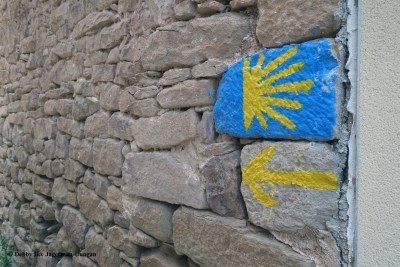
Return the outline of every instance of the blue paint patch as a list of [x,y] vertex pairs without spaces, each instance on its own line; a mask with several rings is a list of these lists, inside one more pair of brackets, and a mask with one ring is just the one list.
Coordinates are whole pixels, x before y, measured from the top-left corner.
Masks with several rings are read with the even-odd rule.
[[288,59],[271,72],[266,78],[286,69],[293,64],[301,62],[305,65],[298,71],[274,82],[273,86],[308,80],[312,80],[312,87],[306,92],[279,92],[269,96],[282,99],[301,102],[301,108],[295,109],[273,106],[274,111],[288,118],[297,126],[293,129],[284,126],[279,120],[269,117],[266,113],[262,113],[268,124],[265,128],[255,118],[247,130],[244,124],[243,102],[243,71],[245,59],[234,64],[224,73],[217,92],[217,99],[214,109],[214,119],[217,131],[241,138],[255,138],[259,137],[270,138],[304,139],[315,140],[327,140],[333,138],[335,123],[335,87],[339,69],[339,63],[332,51],[330,42],[325,38],[317,41],[307,42],[297,45],[289,45],[276,49],[269,49],[251,56],[250,68],[254,68],[261,54],[265,54],[265,60],[262,65],[263,69],[269,63],[282,55],[294,46],[298,48],[297,53]]

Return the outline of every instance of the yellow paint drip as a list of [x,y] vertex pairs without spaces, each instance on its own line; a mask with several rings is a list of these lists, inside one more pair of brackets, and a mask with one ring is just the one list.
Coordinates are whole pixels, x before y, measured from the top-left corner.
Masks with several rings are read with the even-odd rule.
[[318,171],[304,170],[286,171],[267,169],[264,168],[275,154],[275,148],[272,146],[265,149],[246,166],[243,170],[243,182],[248,185],[254,196],[254,197],[264,205],[268,207],[276,206],[277,202],[273,197],[273,189],[272,194],[268,194],[261,186],[263,184],[269,184],[273,187],[275,185],[293,185],[308,188],[322,190],[334,190],[338,187],[339,183],[335,173],[331,171]]
[[306,80],[275,85],[273,83],[297,72],[304,68],[304,63],[300,62],[289,65],[288,67],[272,75],[269,75],[277,68],[296,54],[298,50],[298,46],[288,50],[277,58],[272,61],[262,68],[266,56],[262,53],[258,58],[257,64],[250,69],[250,58],[246,58],[244,62],[243,73],[243,118],[246,131],[248,131],[255,117],[262,127],[267,129],[268,125],[264,114],[280,123],[285,127],[292,130],[296,129],[296,125],[286,116],[276,111],[273,107],[278,107],[293,110],[297,110],[302,108],[302,104],[298,101],[272,97],[275,93],[287,92],[297,94],[300,92],[308,93],[314,84],[311,80]]

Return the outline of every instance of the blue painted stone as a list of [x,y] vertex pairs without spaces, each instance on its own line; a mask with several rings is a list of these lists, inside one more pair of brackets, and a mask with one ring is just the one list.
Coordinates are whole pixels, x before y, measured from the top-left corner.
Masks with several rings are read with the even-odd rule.
[[258,138],[256,137],[291,139],[326,140],[334,138],[334,134],[336,119],[335,105],[336,95],[335,89],[339,75],[339,63],[333,51],[332,42],[327,39],[323,39],[316,41],[306,42],[301,44],[289,45],[275,49],[268,49],[251,56],[250,68],[254,68],[261,54],[265,54],[265,60],[261,67],[263,68],[293,47],[298,47],[296,54],[281,64],[259,82],[285,69],[290,65],[301,62],[305,65],[300,70],[274,82],[271,86],[307,80],[312,80],[312,87],[306,92],[284,92],[262,95],[262,97],[271,97],[297,101],[301,103],[301,108],[291,109],[270,105],[273,110],[283,115],[292,121],[295,125],[295,129],[290,129],[274,118],[269,117],[267,113],[262,113],[267,122],[267,126],[263,127],[257,118],[254,118],[249,128],[245,129],[243,107],[243,71],[245,58],[229,67],[223,76],[218,89],[216,103],[214,109],[214,118],[217,131],[241,138]]

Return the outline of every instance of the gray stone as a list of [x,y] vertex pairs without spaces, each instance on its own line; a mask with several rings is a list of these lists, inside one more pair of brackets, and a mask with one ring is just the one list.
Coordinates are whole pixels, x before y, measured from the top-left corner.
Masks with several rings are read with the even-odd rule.
[[119,108],[119,102],[121,90],[119,86],[111,83],[107,83],[100,86],[99,85],[100,97],[100,104],[103,109],[110,111],[117,111]]
[[183,1],[175,5],[174,12],[175,10],[175,18],[178,20],[185,20],[183,21],[189,20],[193,18],[197,15],[196,6],[192,0],[183,0]]
[[156,86],[140,87],[133,86],[128,89],[131,93],[132,95],[130,88],[132,88],[134,92],[133,94],[135,98],[141,100],[143,99],[155,97],[161,90],[162,89]]
[[111,209],[117,210],[121,212],[123,211],[122,204],[122,193],[120,189],[113,185],[110,185],[107,190],[106,199],[108,204]]
[[93,262],[93,261],[88,258],[84,256],[74,256],[72,260],[72,266],[75,267],[98,267],[98,265]]
[[341,25],[340,16],[341,0],[328,0],[330,1],[320,0],[310,2],[306,0],[291,0],[283,2],[279,0],[258,0],[258,6],[259,13],[256,31],[257,38],[263,47],[274,47],[289,43],[306,41],[306,40],[332,36],[338,31]]
[[62,257],[60,261],[57,263],[56,267],[70,267],[74,266],[72,264],[72,258],[67,256],[63,256],[65,257]]
[[152,237],[148,235],[139,229],[132,225],[130,225],[129,228],[129,232],[128,237],[130,241],[140,246],[148,248],[153,248],[158,246],[158,241]]
[[48,229],[52,224],[52,222],[44,222],[38,223],[36,222],[32,219],[30,223],[30,228],[29,228],[31,236],[32,239],[40,242],[44,240],[50,233],[49,234]]
[[266,262],[270,266],[315,266],[314,262],[293,251],[290,247],[279,242],[265,233],[247,225],[246,221],[232,218],[221,217],[210,212],[204,211],[198,211],[183,207],[176,211],[173,218],[174,232],[173,239],[176,250],[178,254],[185,254],[201,266],[265,266]]
[[135,126],[134,121],[131,117],[119,112],[115,112],[108,120],[108,125],[107,127],[109,136],[119,138],[119,139],[132,141],[133,139],[133,129]]
[[73,118],[77,121],[84,120],[91,115],[95,113],[99,110],[99,102],[96,98],[92,97],[84,97],[76,96],[74,100],[74,103],[72,111]]
[[249,7],[256,6],[257,4],[257,0],[234,0],[230,1],[231,10],[238,10],[243,9]]
[[84,216],[93,221],[99,224],[103,227],[113,222],[113,218],[114,214],[110,208],[108,207],[107,202],[98,197],[95,192],[94,192],[81,183],[78,187],[77,198],[80,210]]
[[203,3],[198,4],[197,9],[198,13],[204,16],[206,16],[222,12],[226,9],[226,6],[221,3],[217,1],[212,0],[208,0]]
[[340,259],[340,252],[336,241],[332,235],[328,231],[309,229],[311,228],[305,228],[301,230],[291,233],[272,231],[272,234],[280,241],[291,246],[294,249],[304,255],[314,260],[317,266],[328,266],[337,267],[341,266]]
[[144,51],[139,51],[142,55],[141,61],[145,70],[156,70],[161,71],[176,67],[187,67],[196,65],[212,58],[223,58],[230,57],[239,51],[243,38],[248,35],[250,28],[248,17],[232,13],[227,13],[207,18],[199,18],[192,20],[185,24],[180,22],[172,24],[166,27],[160,28],[154,33],[149,36],[148,43]]
[[192,74],[194,78],[195,78],[218,77],[222,75],[222,74],[226,69],[228,64],[224,62],[219,60],[214,59],[210,59],[203,63],[195,66],[192,69]]
[[71,235],[68,234],[65,227],[63,227],[58,231],[57,236],[55,243],[56,242],[57,253],[72,253],[72,254],[78,251],[78,247],[75,244],[71,239]]
[[70,42],[59,42],[52,50],[52,52],[62,59],[69,58],[73,55],[74,45]]
[[95,174],[94,179],[94,184],[95,188],[94,190],[98,196],[102,197],[103,199],[107,199],[107,192],[110,185],[110,183],[107,177],[102,176],[98,174]]
[[191,70],[188,68],[184,68],[182,69],[171,69],[165,72],[160,80],[158,84],[162,86],[166,86],[173,85],[191,78]]
[[107,11],[104,11],[100,12],[95,12],[91,13],[88,15],[76,25],[71,35],[71,37],[76,39],[81,37],[85,35],[86,34],[92,34],[100,30],[100,29],[113,23],[114,19],[112,18],[114,17],[112,12]]
[[86,235],[85,240],[85,250],[89,253],[96,252],[96,256],[90,257],[92,259],[96,262],[101,266],[120,266],[121,262],[118,250],[112,247],[101,235],[97,234],[94,230],[90,229]]
[[34,132],[34,137],[38,139],[51,139],[55,138],[56,133],[57,129],[57,125],[55,121],[51,119],[41,118],[42,119],[38,119],[35,121]]
[[127,35],[127,31],[125,22],[121,21],[103,29],[95,35],[89,36],[86,39],[86,46],[88,51],[91,52],[101,50],[109,49],[113,48],[121,42],[122,38]]
[[174,157],[171,153],[159,152],[128,153],[123,168],[123,181],[124,179],[123,191],[126,193],[175,204],[181,204],[200,209],[208,208],[202,183],[195,170],[193,170],[188,161],[183,157]]
[[115,247],[116,249],[121,250],[129,257],[139,257],[140,255],[140,247],[131,242],[128,238],[128,230],[121,228],[117,226],[113,226],[107,230],[107,240],[111,246]]
[[177,145],[194,138],[196,135],[196,127],[198,120],[196,113],[192,110],[190,110],[183,112],[167,112],[159,117],[151,118],[141,118],[137,120],[137,126],[133,129],[134,137],[138,146],[143,149],[160,148],[168,148]]
[[246,211],[243,199],[240,190],[241,179],[240,162],[240,151],[236,151],[228,154],[211,158],[202,168],[200,172],[204,177],[207,201],[212,211],[222,216],[236,217],[241,219],[246,216]]
[[114,220],[115,224],[120,226],[126,229],[128,229],[130,226],[130,222],[128,218],[126,217],[127,215],[117,211],[116,213],[115,211]]
[[70,159],[69,159],[64,162],[65,168],[65,178],[73,182],[77,182],[84,174],[86,169],[82,164],[77,161]]
[[140,73],[142,70],[141,65],[138,63],[127,62],[123,61],[118,63],[116,71],[116,79],[113,81],[115,82],[122,85],[131,84],[135,79],[135,74]]
[[68,158],[69,154],[69,141],[66,135],[63,135],[59,132],[58,132],[55,139],[56,143],[55,154],[57,158],[64,159]]
[[59,117],[57,120],[57,126],[59,130],[63,132],[79,139],[82,139],[84,136],[84,124],[70,119],[62,118],[64,117]]
[[212,105],[215,101],[215,97],[216,87],[214,81],[210,80],[188,80],[163,90],[157,95],[157,100],[163,108],[179,108],[197,106],[203,106]]
[[93,166],[96,172],[105,175],[120,176],[122,172],[121,172],[123,160],[122,149],[125,143],[124,142],[111,139],[102,140],[95,138],[93,145]]
[[36,175],[33,175],[33,181],[32,181],[35,191],[47,196],[51,196],[51,192],[53,184],[53,181],[48,179],[42,178]]
[[156,100],[152,98],[147,98],[149,99],[138,100],[134,100],[132,101],[129,109],[131,114],[136,116],[143,117],[151,117],[156,115],[160,110],[159,106]]
[[108,121],[110,117],[110,115],[106,112],[101,111],[94,114],[86,119],[84,128],[85,136],[88,137],[108,137],[107,128]]
[[58,113],[62,116],[66,116],[72,113],[72,110],[74,102],[72,99],[60,99],[58,100],[57,101],[57,105],[56,109]]
[[67,202],[68,191],[67,188],[67,184],[64,178],[58,178],[54,180],[54,184],[53,184],[51,196],[52,196],[53,200],[62,204],[66,204]]
[[109,82],[113,81],[115,76],[116,66],[114,65],[94,65],[93,68],[92,81],[93,83],[102,82]]
[[[339,156],[329,144],[302,142],[263,142],[245,146],[242,151],[241,161],[243,180],[241,188],[242,194],[245,201],[250,221],[254,224],[270,230],[289,232],[296,232],[307,227],[314,229],[327,230],[326,223],[337,217],[340,179],[342,170],[340,166]],[[301,182],[297,185],[292,181],[290,185],[280,184],[278,180],[280,171],[292,172],[297,171],[301,178],[302,172],[316,171],[317,173],[308,179],[318,179],[318,174],[323,173],[323,180],[314,182],[317,187],[321,183],[330,189],[319,189],[308,185]],[[265,205],[255,198],[253,192],[249,187],[253,180],[258,178],[270,179],[277,182],[260,184],[255,181],[255,185],[259,185],[265,195],[271,197],[272,206]],[[264,156],[262,164],[256,162],[249,165],[264,150]],[[261,171],[272,171],[271,177],[264,177]],[[269,190],[273,189],[273,193]]]
[[148,234],[155,238],[165,242],[172,242],[172,217],[175,209],[174,206],[164,203],[146,199],[134,197],[123,194],[122,200],[123,206],[123,214],[130,220],[131,224]]
[[161,267],[185,267],[188,265],[187,264],[185,259],[177,259],[167,255],[158,250],[157,250],[145,253],[141,256],[140,262],[140,266],[143,267],[156,267],[154,266]]
[[74,138],[71,138],[70,143],[70,147],[69,152],[70,158],[78,161],[87,166],[92,167],[93,165],[92,141],[86,140],[84,139],[82,140]]
[[21,41],[20,46],[20,51],[22,54],[31,53],[35,52],[36,45],[35,40],[33,36],[29,36]]

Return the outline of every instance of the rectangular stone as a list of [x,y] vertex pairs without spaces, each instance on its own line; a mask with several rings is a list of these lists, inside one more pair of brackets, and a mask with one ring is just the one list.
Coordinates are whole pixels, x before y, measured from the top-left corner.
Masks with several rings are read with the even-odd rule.
[[143,149],[160,148],[168,148],[174,146],[191,139],[195,138],[196,134],[196,126],[199,119],[193,109],[183,112],[167,112],[159,117],[147,118],[141,118],[137,120],[136,127],[133,128],[134,137],[139,147]]
[[178,254],[185,254],[201,266],[297,266],[295,267],[305,266],[310,267],[315,265],[312,261],[297,253],[290,247],[280,242],[263,232],[248,226],[245,220],[222,217],[206,211],[198,211],[193,209],[182,207],[175,212],[173,218],[173,225],[174,229],[173,238],[175,248]]
[[81,123],[70,119],[62,118],[64,117],[59,117],[57,120],[57,126],[59,130],[70,135],[79,139],[82,139],[84,136],[84,123]]
[[111,139],[104,140],[96,138],[93,144],[93,166],[95,171],[101,174],[108,175],[116,176],[120,176],[122,167],[123,160],[122,149],[125,143],[124,142]]
[[175,204],[181,204],[193,207],[199,209],[204,209],[208,207],[205,195],[205,191],[201,181],[195,170],[185,161],[184,157],[178,158],[169,153],[161,152],[143,152],[141,153],[129,153],[126,158],[123,168],[123,178],[124,184],[123,189],[125,193]]
[[241,156],[242,178],[243,180],[241,188],[242,194],[245,201],[250,221],[254,224],[269,230],[288,232],[295,232],[305,228],[327,230],[327,224],[337,219],[340,184],[344,162],[329,144],[301,142],[274,142],[267,141],[244,146]]
[[179,108],[197,106],[203,106],[212,105],[215,100],[215,94],[216,88],[215,84],[213,80],[187,80],[171,87],[163,90],[157,95],[157,100],[162,108]]

